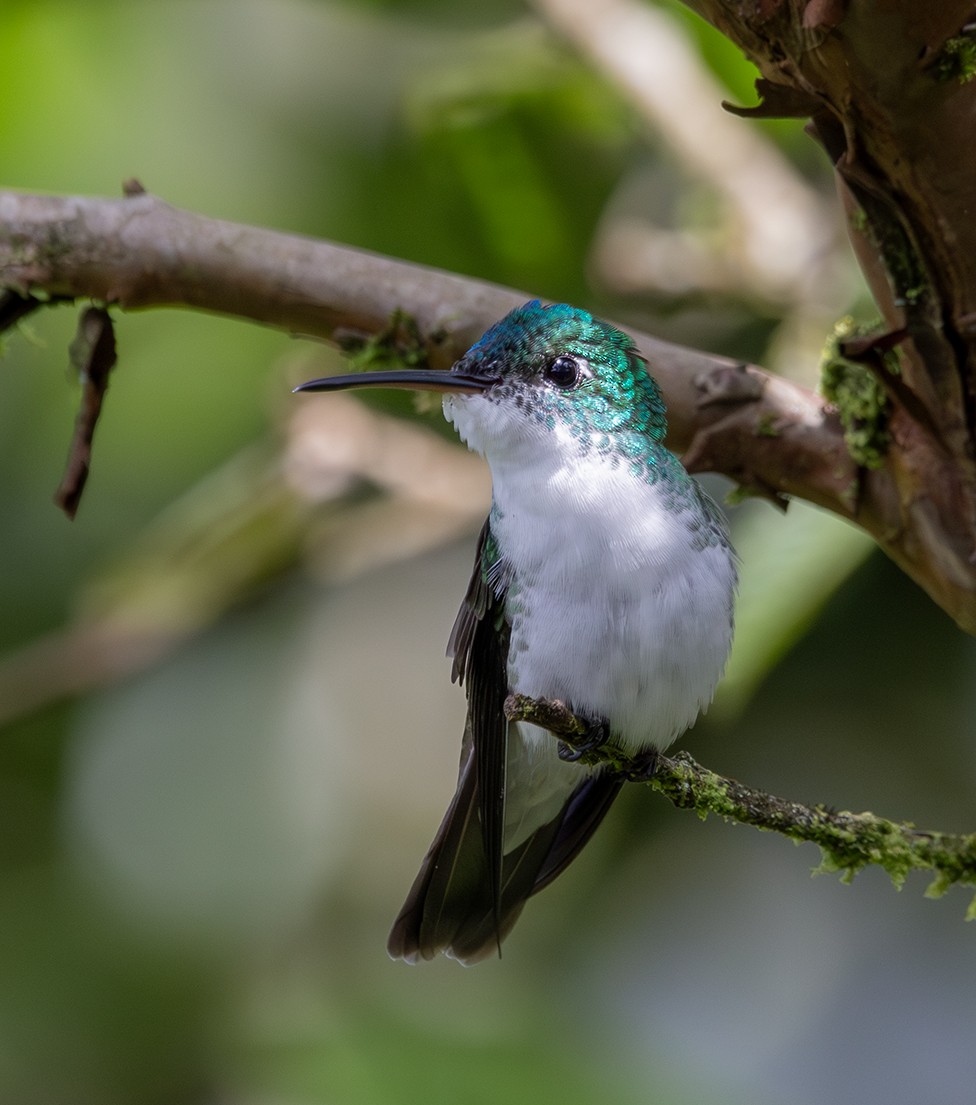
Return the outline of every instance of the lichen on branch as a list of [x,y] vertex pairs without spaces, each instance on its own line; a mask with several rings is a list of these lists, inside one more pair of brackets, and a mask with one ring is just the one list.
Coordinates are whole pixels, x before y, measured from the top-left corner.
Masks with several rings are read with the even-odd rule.
[[[703,821],[710,814],[819,846],[822,857],[817,872],[838,872],[846,882],[867,866],[880,866],[899,889],[911,870],[924,870],[934,875],[925,895],[938,898],[952,885],[976,886],[976,834],[955,834],[920,830],[908,822],[896,822],[869,812],[836,811],[822,805],[810,806],[781,798],[718,774],[697,763],[688,753],[681,751],[672,756],[658,755],[652,770],[646,771],[647,755],[632,757],[610,743],[596,749],[586,748],[580,756],[581,764],[602,765],[632,781],[644,781],[680,809],[693,809]],[[591,727],[559,702],[512,694],[504,704],[508,719],[527,721],[547,729],[571,748],[584,747],[579,743]],[[976,919],[976,897],[966,913],[967,919]]]
[[[864,364],[843,355],[842,343],[854,336],[861,336],[865,332],[849,315],[837,322],[825,346],[821,366],[821,385],[824,396],[836,406],[843,426],[845,440],[852,457],[861,466],[877,470],[882,466],[891,440],[888,424],[890,409],[889,396],[875,374]],[[897,352],[889,351],[885,356],[891,372],[898,373]]]

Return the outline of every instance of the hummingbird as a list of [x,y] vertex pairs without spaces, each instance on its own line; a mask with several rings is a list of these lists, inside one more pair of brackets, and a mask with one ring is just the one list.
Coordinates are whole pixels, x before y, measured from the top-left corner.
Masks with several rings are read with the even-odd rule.
[[392,929],[387,948],[392,958],[415,962],[443,953],[467,965],[498,952],[529,897],[551,883],[583,848],[603,819],[625,781],[618,772],[579,762],[579,752],[536,724],[507,718],[504,701],[511,694],[558,702],[586,723],[586,748],[609,741],[626,754],[654,758],[688,728],[708,705],[727,662],[733,632],[736,562],[723,513],[665,446],[666,414],[661,391],[630,336],[581,308],[532,300],[494,324],[447,372],[419,369],[360,373],[309,381],[295,391],[326,391],[365,386],[432,390],[443,393],[443,413],[469,448],[485,457],[492,476],[492,504],[477,544],[473,574],[449,638],[452,678],[466,689],[467,712],[456,792]]

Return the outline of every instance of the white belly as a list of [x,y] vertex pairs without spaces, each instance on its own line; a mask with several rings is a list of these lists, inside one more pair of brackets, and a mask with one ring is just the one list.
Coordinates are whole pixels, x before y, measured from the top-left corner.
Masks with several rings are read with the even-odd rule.
[[731,641],[735,569],[731,551],[723,544],[702,542],[688,523],[690,515],[667,506],[662,485],[639,482],[625,466],[589,453],[532,481],[496,471],[493,529],[513,571],[507,611],[512,626],[508,674],[512,690],[531,696],[561,699],[578,712],[609,720],[612,735],[628,750],[667,746],[692,723],[711,698],[726,661]]

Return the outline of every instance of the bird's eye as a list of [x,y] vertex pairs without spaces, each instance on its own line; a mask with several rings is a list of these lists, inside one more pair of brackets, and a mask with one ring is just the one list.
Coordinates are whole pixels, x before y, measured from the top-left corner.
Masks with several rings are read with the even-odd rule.
[[579,383],[582,375],[581,365],[576,358],[566,355],[560,355],[553,359],[546,367],[544,373],[545,379],[557,387],[567,390],[571,389]]

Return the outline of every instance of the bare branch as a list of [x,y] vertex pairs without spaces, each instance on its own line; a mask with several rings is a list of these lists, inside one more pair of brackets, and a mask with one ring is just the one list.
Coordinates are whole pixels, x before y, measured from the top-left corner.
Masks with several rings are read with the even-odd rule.
[[[345,333],[377,334],[399,310],[410,317],[426,340],[430,365],[446,367],[493,322],[529,297],[526,293],[322,241],[211,219],[169,206],[150,194],[138,194],[117,200],[35,196],[0,191],[0,287],[31,288],[72,298],[88,297],[129,309],[182,305],[244,318],[303,335],[335,340]],[[797,385],[721,357],[693,351],[632,331],[667,396],[671,447],[685,452],[701,430],[724,427],[709,443],[709,462],[745,484],[765,484],[851,517],[847,494],[857,472],[845,451],[839,424],[820,397]],[[776,462],[759,429],[773,425],[794,456],[788,467]],[[740,454],[742,441],[753,437],[759,447]]]
[[[345,333],[376,334],[388,329],[391,319],[408,316],[421,336],[430,365],[447,365],[490,324],[526,298],[525,293],[333,244],[212,219],[176,209],[145,193],[114,200],[37,196],[0,191],[0,285],[27,296],[33,290],[56,297],[91,298],[128,309],[181,305],[248,319],[302,334],[335,340]],[[669,410],[669,443],[694,470],[718,470],[761,494],[800,497],[859,524],[966,629],[976,629],[976,529],[970,473],[896,403],[890,417],[890,448],[882,469],[862,470],[849,454],[837,413],[811,391],[753,366],[679,347],[631,330],[664,391]]]

